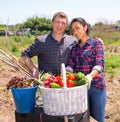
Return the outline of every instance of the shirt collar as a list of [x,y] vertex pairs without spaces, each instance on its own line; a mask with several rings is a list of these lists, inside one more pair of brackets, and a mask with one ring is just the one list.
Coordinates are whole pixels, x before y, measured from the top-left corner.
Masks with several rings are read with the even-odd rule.
[[86,42],[87,44],[92,45],[92,39],[93,38],[89,37]]
[[[62,38],[60,43],[63,43],[64,42],[64,38],[66,38],[66,35],[65,32]],[[52,31],[50,34],[51,40],[55,40],[53,41],[59,43],[53,38],[52,33]]]

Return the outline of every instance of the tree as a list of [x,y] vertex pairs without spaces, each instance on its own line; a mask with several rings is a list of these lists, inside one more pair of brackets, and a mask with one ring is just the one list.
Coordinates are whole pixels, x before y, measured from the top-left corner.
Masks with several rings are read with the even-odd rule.
[[42,18],[40,18],[36,16],[35,17],[29,18],[28,17],[27,21],[23,23],[22,28],[28,28],[28,27],[35,31],[35,30],[44,31],[44,30],[49,31],[52,29],[51,22],[51,20],[44,17]]

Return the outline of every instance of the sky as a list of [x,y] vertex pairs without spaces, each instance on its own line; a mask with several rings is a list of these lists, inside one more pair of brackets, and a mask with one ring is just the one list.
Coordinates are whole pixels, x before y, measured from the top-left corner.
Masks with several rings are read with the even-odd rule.
[[85,19],[86,21],[92,25],[93,25],[98,22],[101,22],[114,23],[119,20],[120,20],[120,0],[0,0],[0,24],[8,24],[8,25],[21,23],[25,22],[28,18],[36,16],[40,17],[44,17],[49,18],[51,19],[54,14],[55,13],[59,11],[65,12],[68,16],[69,22],[74,18],[77,17],[81,17]]

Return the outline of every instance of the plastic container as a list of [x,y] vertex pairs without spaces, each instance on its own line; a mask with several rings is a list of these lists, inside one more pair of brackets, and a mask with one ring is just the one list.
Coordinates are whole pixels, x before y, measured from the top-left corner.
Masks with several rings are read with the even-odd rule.
[[17,112],[22,113],[29,113],[34,111],[35,106],[35,102],[36,92],[38,88],[38,86],[34,86],[36,87],[27,88],[23,88],[17,89],[19,88],[15,89],[17,88],[11,88],[12,93],[16,109]]

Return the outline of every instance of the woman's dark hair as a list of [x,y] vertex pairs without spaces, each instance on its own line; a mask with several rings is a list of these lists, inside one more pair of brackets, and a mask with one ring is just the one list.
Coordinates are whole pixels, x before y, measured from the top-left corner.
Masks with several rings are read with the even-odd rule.
[[87,26],[86,34],[87,33],[89,35],[91,29],[91,25],[84,20],[83,18],[80,17],[76,18],[75,18],[71,21],[70,26],[70,32],[72,35],[71,26],[74,22],[77,22],[83,25],[84,26],[88,25]]

